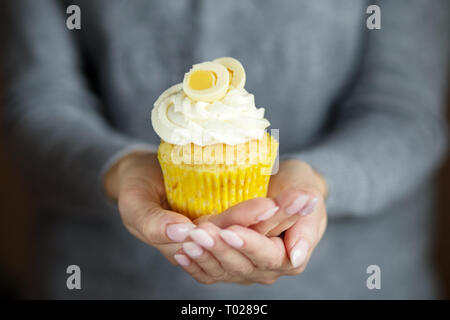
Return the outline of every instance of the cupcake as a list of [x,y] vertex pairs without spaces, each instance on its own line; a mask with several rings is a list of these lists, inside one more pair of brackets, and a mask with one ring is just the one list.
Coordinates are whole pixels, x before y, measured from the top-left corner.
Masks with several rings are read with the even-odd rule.
[[154,104],[151,116],[152,126],[161,139],[158,156],[164,178],[165,189],[168,202],[172,209],[193,219],[204,215],[217,214],[238,203],[253,198],[266,196],[271,172],[277,153],[278,141],[266,132],[270,124],[264,117],[264,108],[256,108],[253,95],[244,90],[246,77],[244,69],[240,62],[230,57],[225,57],[210,61],[196,64],[185,74],[183,82],[175,85],[164,91]]

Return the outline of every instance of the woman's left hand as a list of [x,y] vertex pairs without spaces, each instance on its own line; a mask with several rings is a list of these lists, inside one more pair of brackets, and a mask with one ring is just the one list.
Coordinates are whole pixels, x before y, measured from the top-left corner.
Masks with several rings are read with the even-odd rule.
[[[295,275],[301,273],[305,268],[312,252],[320,240],[326,228],[327,218],[324,200],[327,191],[324,179],[305,163],[294,159],[281,163],[279,172],[271,178],[268,196],[274,199],[284,211],[288,208],[299,204],[302,195],[307,194],[309,200],[305,203],[299,215],[291,219],[284,219],[281,224],[275,220],[267,220],[248,227],[236,224],[220,228],[213,218],[199,223],[197,228],[190,233],[190,240],[184,243],[178,254],[183,256],[183,269],[201,283],[230,282],[245,284],[257,283],[268,284],[274,283],[281,275]],[[277,235],[285,230],[283,237]],[[309,205],[310,209],[302,214]]]

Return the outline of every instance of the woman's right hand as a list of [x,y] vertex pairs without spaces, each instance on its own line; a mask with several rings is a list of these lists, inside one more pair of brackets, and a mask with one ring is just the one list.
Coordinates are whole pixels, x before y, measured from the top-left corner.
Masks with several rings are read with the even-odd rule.
[[142,241],[156,248],[173,264],[177,264],[174,258],[175,252],[181,248],[182,243],[195,226],[191,220],[183,215],[170,210],[166,199],[162,173],[155,153],[145,152],[136,152],[128,155],[117,162],[106,174],[104,180],[104,188],[107,195],[117,202],[123,224],[130,233]]

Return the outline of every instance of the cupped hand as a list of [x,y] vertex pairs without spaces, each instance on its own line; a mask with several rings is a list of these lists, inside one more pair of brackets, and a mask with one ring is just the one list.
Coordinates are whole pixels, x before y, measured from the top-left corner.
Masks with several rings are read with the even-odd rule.
[[155,153],[143,152],[134,152],[119,160],[107,173],[104,180],[104,188],[107,195],[117,202],[123,224],[130,233],[147,244],[156,248],[172,263],[177,264],[173,257],[176,251],[181,247],[181,243],[195,226],[191,220],[183,215],[170,210],[166,200],[162,173]]
[[[281,162],[277,173],[271,177],[267,197],[274,199],[281,209],[277,214],[278,218],[262,222],[252,228],[261,233],[270,236],[276,236],[289,229],[299,221],[305,221],[302,218],[315,212],[317,207],[321,204],[325,207],[323,203],[325,198],[327,197],[328,189],[325,179],[307,163],[299,160],[287,160]],[[320,217],[322,223],[326,225],[326,209]]]
[[[143,152],[136,152],[128,155],[117,162],[115,166],[110,169],[105,176],[104,183],[105,191],[110,198],[117,201],[123,224],[129,232],[142,241],[156,248],[172,263],[178,263],[173,256],[182,247],[182,243],[186,238],[191,230],[195,228],[195,223],[185,216],[170,210],[165,193],[162,173],[155,153]],[[219,215],[211,216],[196,220],[196,224],[208,220],[220,227],[225,228],[232,225],[236,225],[266,228],[277,224],[270,221],[275,219],[283,223],[283,205],[278,205],[270,198],[257,198],[242,203],[238,206],[230,208]],[[269,224],[260,224],[263,222],[269,222]],[[279,203],[288,198],[284,197]],[[287,215],[284,219],[290,219]]]
[[[201,222],[195,230],[190,231],[189,238],[175,256],[178,263],[197,280],[202,283],[213,283],[218,281],[245,284],[258,283],[269,284],[275,282],[280,276],[299,274],[304,270],[314,249],[322,237],[326,227],[327,220],[326,209],[324,201],[327,191],[324,179],[306,163],[294,159],[281,163],[279,173],[272,177],[268,194],[273,196],[278,218],[285,218],[279,220],[271,219],[253,224],[246,215],[253,200],[241,203],[233,207],[228,215],[222,215],[211,217],[206,221]],[[242,221],[234,225],[229,226],[229,220]],[[270,236],[271,233],[276,235],[285,230],[283,237]]]

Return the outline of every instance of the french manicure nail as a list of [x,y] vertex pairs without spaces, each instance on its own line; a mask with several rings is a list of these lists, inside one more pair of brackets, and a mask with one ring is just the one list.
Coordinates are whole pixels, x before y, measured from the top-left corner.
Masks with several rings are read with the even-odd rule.
[[304,263],[307,256],[309,246],[308,242],[304,239],[302,239],[298,241],[298,242],[291,251],[290,255],[290,259],[292,264],[294,268],[298,267]]
[[266,220],[270,218],[278,211],[279,207],[277,205],[276,207],[269,209],[264,213],[257,218],[258,221],[262,221]]
[[180,242],[184,241],[189,234],[189,232],[195,228],[195,225],[188,223],[182,223],[180,224],[172,224],[167,227],[166,231],[169,238],[174,241]]
[[306,204],[309,198],[309,196],[303,194],[296,198],[289,207],[286,208],[286,212],[288,215],[292,215],[297,213],[301,210],[303,209],[303,208]]
[[202,255],[203,253],[203,249],[195,243],[193,242],[186,242],[184,243],[183,244],[183,248],[186,253],[191,257],[198,257]]
[[182,266],[186,266],[190,265],[190,261],[188,257],[186,255],[182,254],[176,254],[175,253],[174,258],[178,264]]
[[244,243],[242,239],[234,232],[230,230],[221,230],[219,233],[220,237],[228,244],[233,247],[238,248],[242,247]]
[[300,214],[303,216],[307,215],[313,212],[314,211],[316,206],[318,202],[318,198],[316,197],[314,197],[301,211]]
[[209,235],[207,231],[200,229],[196,229],[191,231],[190,230],[189,236],[197,243],[204,247],[208,247],[209,248],[213,246],[214,244],[214,239]]

